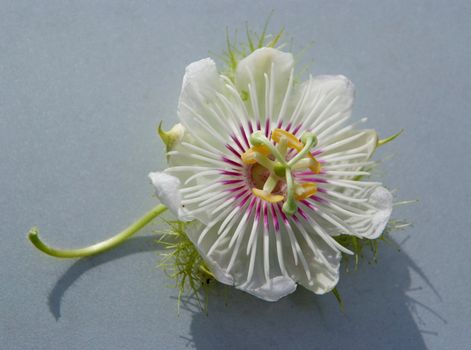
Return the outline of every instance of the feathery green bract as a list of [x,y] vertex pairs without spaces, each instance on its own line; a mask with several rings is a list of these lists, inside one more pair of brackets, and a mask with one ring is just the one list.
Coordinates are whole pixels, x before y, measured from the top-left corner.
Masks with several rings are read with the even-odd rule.
[[276,48],[280,43],[284,33],[283,27],[275,36],[267,33],[268,26],[271,16],[270,14],[265,22],[262,32],[259,34],[249,29],[247,22],[246,25],[245,32],[246,36],[245,41],[239,42],[237,33],[239,32],[235,31],[232,40],[228,30],[226,27],[226,49],[222,55],[217,55],[223,62],[225,66],[222,70],[222,73],[232,80],[234,80],[235,73],[239,61],[258,49],[264,47],[269,47]]
[[[343,246],[350,250],[354,253],[353,257],[354,261],[354,269],[357,270],[361,259],[367,258],[369,254],[370,259],[369,262],[376,262],[378,254],[379,242],[383,242],[394,245],[396,244],[390,237],[391,233],[399,230],[403,230],[412,225],[404,220],[391,219],[380,237],[376,239],[364,239],[350,235],[340,235],[333,238]],[[342,255],[343,262],[347,271],[350,266],[350,260],[353,256],[346,254]]]
[[193,296],[196,300],[201,310],[207,311],[208,287],[210,281],[214,278],[198,251],[185,232],[186,223],[181,221],[168,221],[168,229],[159,233],[163,235],[157,242],[163,246],[165,250],[161,255],[162,259],[158,267],[162,268],[167,275],[176,282],[174,286],[178,291],[178,301],[177,306],[179,311],[183,295]]

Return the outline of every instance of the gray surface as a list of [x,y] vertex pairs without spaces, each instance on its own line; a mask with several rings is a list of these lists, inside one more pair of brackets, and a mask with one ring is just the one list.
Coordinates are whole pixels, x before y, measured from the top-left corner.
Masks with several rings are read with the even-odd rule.
[[[470,233],[470,146],[471,14],[469,1],[323,2],[259,3],[243,2],[128,2],[2,1],[0,8],[0,289],[0,349],[161,349],[193,347],[200,349],[240,348],[391,349],[460,349],[469,347],[471,319],[469,263]],[[245,20],[258,28],[271,9],[276,10],[271,27],[274,31],[283,25],[299,45],[315,40],[305,56],[315,58],[313,73],[342,73],[350,77],[358,88],[354,117],[369,116],[368,124],[386,136],[404,127],[406,133],[386,151],[396,155],[387,165],[386,184],[399,189],[402,198],[420,198],[420,204],[396,211],[396,216],[412,219],[416,227],[396,236],[403,252],[383,246],[377,266],[364,265],[360,272],[343,274],[339,288],[347,305],[345,314],[340,313],[333,296],[316,297],[302,290],[273,305],[239,292],[223,288],[210,300],[209,317],[192,309],[176,314],[175,291],[166,287],[167,277],[154,267],[157,260],[152,238],[141,236],[109,254],[78,262],[54,260],[36,252],[24,238],[31,224],[38,224],[46,241],[64,246],[79,246],[99,240],[120,229],[154,204],[146,173],[164,166],[162,147],[153,128],[161,118],[169,125],[175,120],[176,104],[185,64],[223,49],[225,26],[242,28]]]

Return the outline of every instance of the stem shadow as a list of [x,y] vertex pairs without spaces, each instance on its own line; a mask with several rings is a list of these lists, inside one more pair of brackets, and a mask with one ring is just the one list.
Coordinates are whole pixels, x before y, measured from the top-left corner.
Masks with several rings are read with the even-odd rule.
[[78,260],[69,267],[57,281],[48,296],[48,306],[51,313],[57,322],[61,316],[61,305],[63,297],[67,291],[83,274],[96,267],[121,258],[131,255],[144,252],[156,251],[160,249],[156,242],[156,236],[135,237],[128,240],[121,246],[108,252],[95,256],[83,258]]

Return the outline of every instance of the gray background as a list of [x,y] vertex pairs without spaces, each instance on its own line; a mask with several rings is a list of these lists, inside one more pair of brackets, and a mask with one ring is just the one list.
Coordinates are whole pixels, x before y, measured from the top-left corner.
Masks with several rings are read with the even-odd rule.
[[[471,283],[469,273],[470,225],[470,109],[471,16],[470,1],[326,1],[260,2],[246,1],[166,2],[84,1],[0,1],[0,349],[161,349],[178,348],[363,349],[468,349],[471,329]],[[341,314],[332,295],[317,297],[301,289],[276,304],[267,303],[232,289],[218,287],[210,299],[208,317],[189,304],[176,316],[176,291],[166,287],[170,282],[156,266],[158,259],[151,228],[113,252],[81,261],[59,261],[40,254],[26,241],[26,232],[33,223],[41,227],[44,240],[60,246],[82,246],[109,237],[155,204],[146,173],[164,167],[163,148],[154,131],[159,120],[172,125],[184,67],[190,62],[224,49],[224,27],[243,29],[246,20],[257,30],[273,8],[275,12],[270,27],[274,31],[284,26],[299,48],[313,41],[305,56],[313,59],[312,73],[341,73],[350,77],[358,89],[354,118],[370,117],[368,124],[385,137],[404,127],[405,133],[381,155],[395,154],[386,165],[385,184],[399,189],[399,198],[421,200],[419,204],[398,209],[394,216],[413,220],[414,228],[394,235],[402,250],[382,245],[378,264],[364,264],[359,272],[343,273],[339,287],[346,304],[346,312]]]

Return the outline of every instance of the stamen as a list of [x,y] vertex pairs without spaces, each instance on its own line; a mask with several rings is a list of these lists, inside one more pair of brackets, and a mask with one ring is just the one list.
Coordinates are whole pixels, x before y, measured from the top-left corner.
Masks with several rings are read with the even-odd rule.
[[254,164],[257,162],[256,159],[256,154],[258,153],[262,155],[266,156],[270,154],[270,151],[266,146],[262,145],[257,145],[250,148],[241,155],[241,157],[242,161],[246,164]]
[[308,157],[298,161],[297,163],[291,166],[291,169],[294,170],[304,170],[312,167],[317,166],[317,162],[312,158]]
[[273,130],[271,137],[274,142],[280,143],[282,138],[284,137],[287,139],[287,143],[288,147],[294,149],[299,152],[303,149],[304,145],[292,134],[282,129],[276,128],[278,129]]
[[283,157],[286,157],[287,150],[288,144],[288,140],[286,136],[281,136],[281,137],[278,143],[277,147],[280,153]]
[[301,184],[296,186],[295,195],[295,199],[299,201],[302,200],[309,198],[317,192],[317,185],[314,183],[303,183]]
[[[283,215],[293,215],[298,209],[296,201],[304,200],[312,196],[318,191],[316,184],[311,181],[299,183],[299,177],[296,182],[291,171],[310,169],[312,173],[316,174],[320,172],[320,164],[314,157],[310,150],[317,144],[317,138],[312,132],[305,132],[300,140],[291,133],[276,127],[271,134],[271,140],[261,131],[254,131],[249,138],[252,147],[241,155],[242,162],[248,165],[253,165],[250,172],[252,179],[252,193],[266,203],[278,203],[284,201],[282,208]],[[290,153],[295,153],[293,158]]]
[[307,155],[310,159],[314,161],[314,165],[310,166],[309,169],[315,174],[319,174],[321,171],[321,166],[320,162],[316,160],[314,156],[311,153]]
[[284,196],[282,195],[269,193],[269,192],[255,188],[252,188],[252,191],[254,195],[258,197],[267,202],[271,203],[275,203],[280,202],[284,200]]

